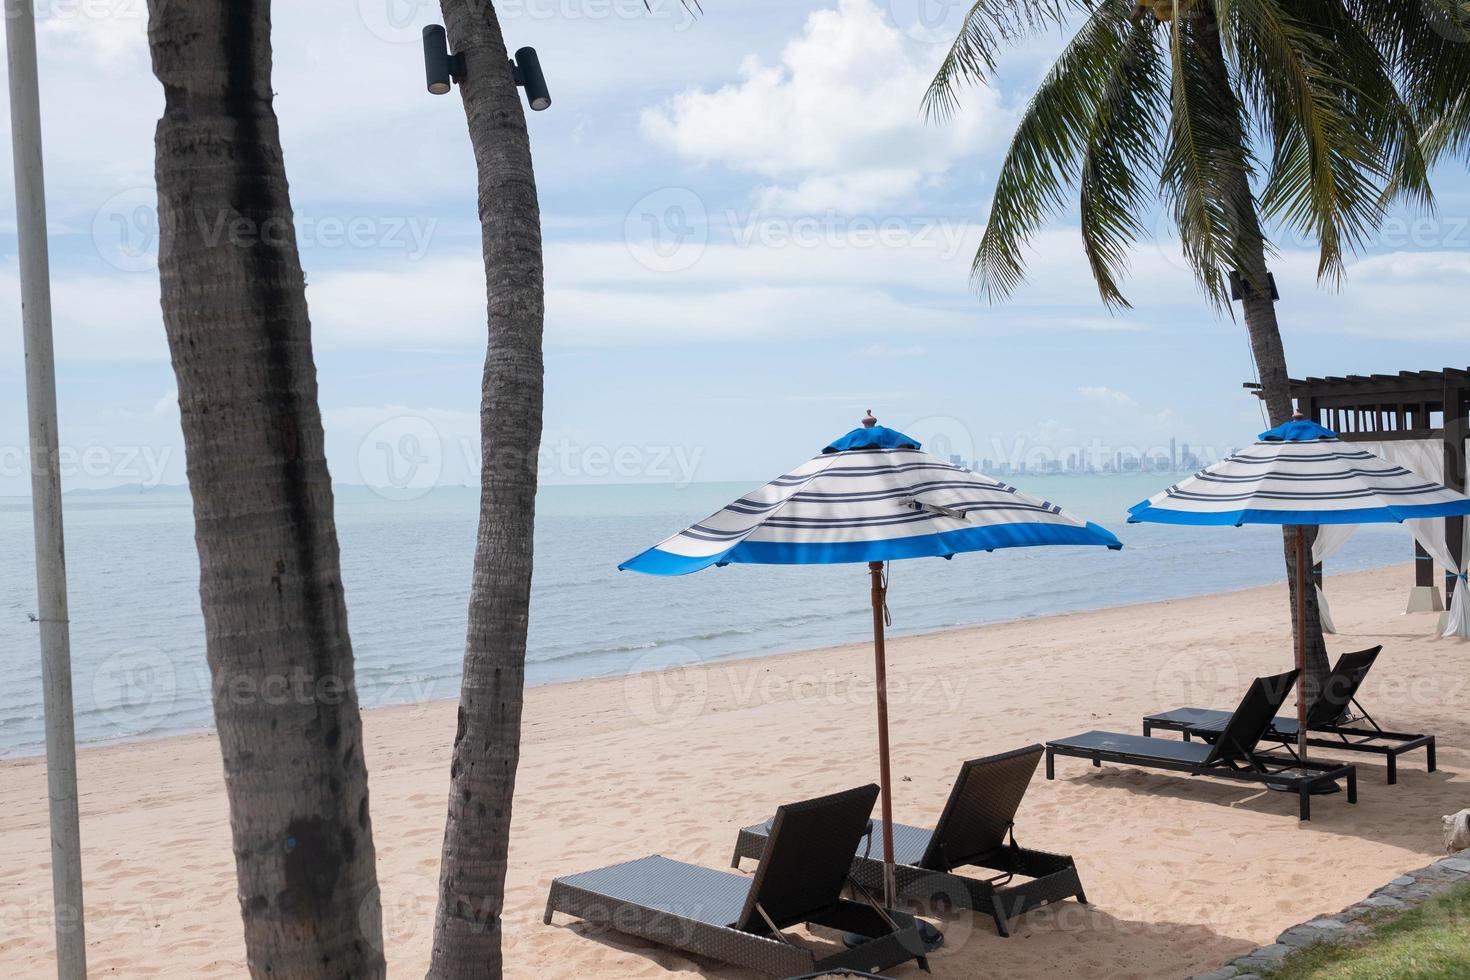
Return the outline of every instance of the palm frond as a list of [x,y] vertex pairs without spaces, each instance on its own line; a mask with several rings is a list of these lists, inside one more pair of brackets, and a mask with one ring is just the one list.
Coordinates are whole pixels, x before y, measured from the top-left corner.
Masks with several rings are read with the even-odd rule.
[[1265,213],[1292,228],[1314,235],[1319,243],[1319,276],[1336,282],[1343,269],[1345,250],[1356,248],[1382,219],[1381,193],[1390,181],[1389,154],[1393,154],[1406,174],[1405,187],[1420,187],[1423,170],[1417,148],[1417,131],[1406,113],[1397,114],[1398,96],[1377,51],[1342,14],[1339,1],[1292,0],[1300,17],[1280,0],[1232,0],[1234,22],[1222,26],[1235,37],[1240,79],[1271,137],[1273,153],[1260,203]]
[[1102,299],[1109,308],[1129,308],[1118,282],[1127,270],[1129,248],[1145,231],[1141,216],[1147,212],[1156,184],[1160,138],[1164,115],[1159,104],[1167,90],[1167,73],[1158,47],[1156,22],[1150,17],[1134,18],[1104,89],[1087,138],[1080,174],[1080,222],[1084,249]]
[[958,35],[946,53],[922,101],[922,107],[926,118],[945,120],[958,109],[961,84],[982,84],[988,81],[994,69],[998,51],[1002,46],[1017,43],[1051,26],[1061,26],[1068,12],[1093,8],[1099,0],[975,0]]
[[1169,33],[1171,64],[1171,111],[1160,181],[1178,228],[1182,249],[1200,287],[1218,309],[1230,309],[1226,275],[1232,269],[1244,267],[1253,245],[1264,246],[1249,183],[1254,167],[1246,139],[1242,107],[1232,91],[1212,11],[1195,6],[1173,20]]
[[1026,107],[1000,169],[990,215],[972,267],[972,281],[981,295],[993,302],[1012,294],[1024,278],[1023,248],[1048,217],[1065,206],[1065,192],[1072,186],[1099,104],[1122,49],[1133,0],[1100,0],[1096,10],[1079,28]]

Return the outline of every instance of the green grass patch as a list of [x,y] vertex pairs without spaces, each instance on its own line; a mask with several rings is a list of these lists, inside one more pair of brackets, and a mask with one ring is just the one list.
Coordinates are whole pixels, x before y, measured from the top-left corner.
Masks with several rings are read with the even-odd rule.
[[1383,917],[1359,942],[1349,945],[1319,943],[1294,952],[1285,960],[1282,967],[1267,974],[1270,980],[1462,980],[1470,976],[1470,883],[1461,883],[1408,911]]

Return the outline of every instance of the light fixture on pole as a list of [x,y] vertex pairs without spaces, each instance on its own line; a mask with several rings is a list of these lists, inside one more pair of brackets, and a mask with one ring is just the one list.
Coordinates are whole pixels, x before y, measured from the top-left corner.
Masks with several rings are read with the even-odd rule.
[[428,25],[423,28],[422,34],[427,87],[430,94],[443,95],[451,91],[452,83],[462,80],[464,73],[464,55],[449,53],[445,28],[440,25]]
[[[462,83],[466,72],[464,53],[449,53],[446,30],[442,25],[428,25],[423,28],[422,35],[427,88],[432,95],[445,95],[451,91],[453,84]],[[515,84],[524,89],[530,108],[534,111],[543,111],[551,106],[551,95],[535,48],[523,47],[515,51],[515,58],[508,63]]]
[[514,78],[517,85],[524,88],[530,108],[534,111],[543,111],[551,106],[551,99],[545,77],[536,51],[530,47],[522,47],[516,51],[515,58],[511,63]]

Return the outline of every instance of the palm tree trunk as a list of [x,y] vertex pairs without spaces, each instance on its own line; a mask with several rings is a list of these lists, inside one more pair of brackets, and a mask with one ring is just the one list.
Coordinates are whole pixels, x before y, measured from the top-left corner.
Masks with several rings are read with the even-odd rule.
[[503,897],[513,791],[518,758],[532,562],[538,451],[541,437],[543,385],[542,336],[544,315],[543,272],[539,211],[526,122],[495,11],[487,0],[441,0],[448,39],[466,63],[461,92],[478,171],[478,196],[488,300],[488,346],[483,378],[481,506],[447,818],[441,860],[441,881],[429,977],[438,980],[500,977]]
[[[1225,191],[1234,202],[1236,242],[1242,268],[1238,270],[1243,284],[1242,312],[1250,342],[1264,404],[1272,427],[1292,419],[1293,405],[1285,356],[1269,281],[1265,243],[1249,182],[1245,133],[1239,130],[1236,144],[1242,150],[1234,161],[1231,185]],[[1306,693],[1309,704],[1315,697],[1330,670],[1315,589],[1311,575],[1307,575],[1308,586],[1305,597],[1297,596],[1294,527],[1283,527],[1282,535],[1290,598],[1289,609],[1294,641],[1297,633],[1297,602],[1306,600]],[[1205,67],[1226,96],[1222,104],[1233,104],[1234,96],[1223,54],[1213,5],[1205,3],[1192,8],[1205,22],[1208,34],[1216,43],[1201,46],[1210,57]],[[1308,528],[1308,548],[1315,537],[1315,528]]]
[[149,45],[166,101],[156,134],[162,312],[176,377],[195,521],[206,645],[228,800],[248,967],[253,977],[277,980],[381,977],[385,974],[366,769],[305,295],[272,96],[269,0],[150,0]]

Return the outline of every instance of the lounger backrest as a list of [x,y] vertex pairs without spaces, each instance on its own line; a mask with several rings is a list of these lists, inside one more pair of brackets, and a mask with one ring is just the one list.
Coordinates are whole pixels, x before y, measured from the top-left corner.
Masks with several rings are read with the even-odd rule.
[[1338,721],[1350,706],[1369,670],[1382,649],[1381,645],[1366,650],[1341,654],[1338,660],[1308,712],[1308,727],[1315,727],[1333,724]]
[[1244,697],[1224,727],[1210,754],[1205,761],[1205,765],[1228,761],[1243,761],[1248,755],[1252,754],[1290,694],[1298,672],[1293,670],[1286,673],[1254,679]]
[[1044,751],[1044,747],[1038,744],[1006,753],[968,761],[963,764],[921,862],[923,868],[939,871],[949,871],[1002,846],[1006,841],[1017,811]]
[[754,932],[770,932],[757,907],[757,902],[779,928],[808,920],[809,916],[830,907],[839,900],[860,842],[867,828],[880,787],[872,784],[823,797],[779,807],[772,822],[770,834],[736,928]]

